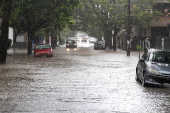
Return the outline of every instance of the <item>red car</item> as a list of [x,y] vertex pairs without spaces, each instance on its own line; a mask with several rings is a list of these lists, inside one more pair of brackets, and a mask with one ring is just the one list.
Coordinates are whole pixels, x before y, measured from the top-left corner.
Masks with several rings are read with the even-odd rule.
[[43,45],[39,45],[35,46],[34,52],[34,56],[37,56],[35,57],[39,56],[43,56],[52,57],[53,56],[53,52],[52,48],[49,44],[45,44]]

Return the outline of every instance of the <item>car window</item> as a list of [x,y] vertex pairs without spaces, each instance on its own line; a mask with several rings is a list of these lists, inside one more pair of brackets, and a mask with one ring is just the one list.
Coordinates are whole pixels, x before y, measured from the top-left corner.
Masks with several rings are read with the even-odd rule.
[[162,63],[166,63],[170,64],[170,52],[164,52],[160,51],[162,52],[154,52],[152,57],[152,61],[155,62]]
[[36,49],[46,49],[51,48],[50,45],[40,45],[36,46]]
[[169,64],[170,62],[170,52],[167,52],[167,57],[166,57]]
[[69,40],[65,42],[71,44],[73,43],[75,43],[77,42],[73,40]]
[[83,40],[80,42],[87,42],[87,40]]
[[142,59],[147,60],[147,54],[143,54]]
[[67,41],[65,42],[67,43],[71,43],[71,40]]

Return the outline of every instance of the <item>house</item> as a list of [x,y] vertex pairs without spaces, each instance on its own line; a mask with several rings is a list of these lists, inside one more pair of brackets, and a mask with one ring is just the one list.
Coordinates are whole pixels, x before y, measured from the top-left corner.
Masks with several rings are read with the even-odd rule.
[[[139,26],[133,26],[131,30],[131,49],[134,50],[136,49],[137,45],[143,46],[141,47],[144,48],[147,46],[152,47],[150,48],[166,49],[170,49],[170,2],[169,2],[166,0],[157,0],[154,4],[152,10],[149,10],[149,11],[156,10],[160,12],[161,12],[162,15],[160,16],[158,16],[152,19],[150,29],[145,29],[147,30],[142,29],[141,30]],[[117,39],[118,47],[122,49],[126,49],[126,39],[127,33],[125,29],[122,29],[118,34]]]
[[157,17],[152,20],[151,27],[151,36],[152,34],[151,43],[151,47],[153,48],[166,49],[170,49],[170,44],[169,46],[170,42],[170,2],[164,1],[165,2],[160,1],[162,2],[158,2],[154,5],[153,9],[157,10],[162,12],[163,15],[159,17]]

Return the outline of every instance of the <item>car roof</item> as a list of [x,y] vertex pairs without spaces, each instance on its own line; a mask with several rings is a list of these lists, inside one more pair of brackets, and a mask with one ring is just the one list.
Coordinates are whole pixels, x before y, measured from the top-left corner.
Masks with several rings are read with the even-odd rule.
[[38,48],[41,47],[39,48],[45,47],[49,47],[50,48],[52,47],[48,44],[40,44],[35,46]]
[[48,46],[46,45],[50,46],[50,44],[39,44],[36,46]]

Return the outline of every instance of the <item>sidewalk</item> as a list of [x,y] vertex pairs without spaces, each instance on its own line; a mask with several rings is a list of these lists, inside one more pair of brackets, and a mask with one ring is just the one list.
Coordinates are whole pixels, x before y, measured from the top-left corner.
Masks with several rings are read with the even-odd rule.
[[[139,57],[139,51],[131,51],[130,54],[130,56],[134,56]],[[126,54],[126,51],[125,50],[117,49],[117,52],[124,52],[122,53]],[[142,50],[141,52],[140,50],[140,56],[144,55],[143,54]]]
[[[139,57],[139,51],[131,51],[131,55],[134,56]],[[144,55],[143,54],[143,52],[140,52],[140,56]]]
[[7,50],[7,53],[9,56],[17,54],[26,55],[27,53],[27,49],[23,48],[22,49],[18,48],[13,49],[15,48],[11,48]]

